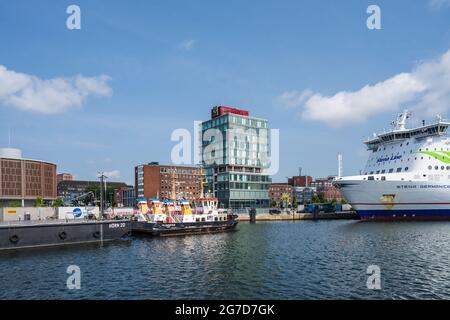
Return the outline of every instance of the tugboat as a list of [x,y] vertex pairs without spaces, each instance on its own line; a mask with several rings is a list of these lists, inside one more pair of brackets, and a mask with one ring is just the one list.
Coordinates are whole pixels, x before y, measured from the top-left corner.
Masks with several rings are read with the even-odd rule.
[[201,185],[201,196],[193,201],[193,208],[187,199],[176,199],[175,186],[175,181],[173,176],[173,182],[171,199],[165,200],[161,203],[158,199],[149,199],[147,203],[138,205],[139,209],[131,221],[131,228],[133,233],[141,233],[156,236],[171,236],[214,233],[230,231],[234,230],[238,222],[235,215],[230,214],[226,210],[218,208],[218,199],[211,196],[203,196],[203,185]]

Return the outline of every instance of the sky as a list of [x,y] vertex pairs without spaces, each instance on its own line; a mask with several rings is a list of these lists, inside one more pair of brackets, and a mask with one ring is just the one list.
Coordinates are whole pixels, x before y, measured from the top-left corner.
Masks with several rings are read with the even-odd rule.
[[[280,168],[273,181],[280,182],[300,171],[318,177],[337,174],[337,153],[343,154],[344,174],[357,174],[364,166],[367,156],[363,141],[373,133],[383,131],[400,110],[408,107],[416,120],[431,119],[438,113],[447,118],[450,106],[450,0],[340,1],[286,1],[221,1],[209,0],[183,1],[161,0],[103,1],[56,0],[26,1],[0,1],[0,147],[22,148],[24,157],[56,162],[58,172],[70,172],[78,179],[96,179],[97,171],[106,171],[111,180],[133,183],[135,165],[155,161],[171,164],[171,150],[178,143],[171,140],[171,133],[180,127],[193,131],[194,121],[208,120],[212,106],[225,105],[249,110],[252,116],[268,119],[270,128],[280,130]],[[68,6],[75,4],[81,9],[81,29],[69,30],[66,25]],[[373,12],[367,13],[369,4],[380,7],[381,29],[369,29],[366,22]]]

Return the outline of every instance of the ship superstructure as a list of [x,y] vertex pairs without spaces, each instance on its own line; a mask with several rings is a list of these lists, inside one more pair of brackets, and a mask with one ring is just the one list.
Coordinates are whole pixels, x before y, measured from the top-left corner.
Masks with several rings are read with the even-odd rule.
[[407,128],[407,121],[411,115],[406,109],[392,123],[392,130],[379,134],[375,134],[365,142],[370,154],[365,167],[361,174],[356,176],[338,177],[334,183],[340,190],[345,198],[359,214],[362,220],[407,220],[450,219],[450,138],[446,135],[450,123],[437,116],[434,122],[411,128]]

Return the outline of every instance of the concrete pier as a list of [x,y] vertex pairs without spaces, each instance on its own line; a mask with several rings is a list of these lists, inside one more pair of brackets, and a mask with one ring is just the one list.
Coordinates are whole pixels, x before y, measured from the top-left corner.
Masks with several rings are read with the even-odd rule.
[[[256,214],[256,221],[281,221],[304,220],[314,220],[314,215],[309,213],[291,213],[293,214],[285,213],[280,214]],[[352,211],[345,211],[347,212],[342,212],[322,213],[316,214],[316,220],[333,220],[342,219],[355,220],[359,220],[359,216],[356,212]],[[250,221],[250,216],[247,214],[241,214],[237,216],[239,221]]]

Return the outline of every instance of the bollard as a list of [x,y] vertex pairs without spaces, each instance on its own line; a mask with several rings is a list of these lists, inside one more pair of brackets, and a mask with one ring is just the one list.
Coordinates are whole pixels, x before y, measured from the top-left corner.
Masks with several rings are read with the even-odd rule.
[[249,212],[250,220],[251,223],[255,223],[256,221],[256,210],[255,208],[251,208]]

